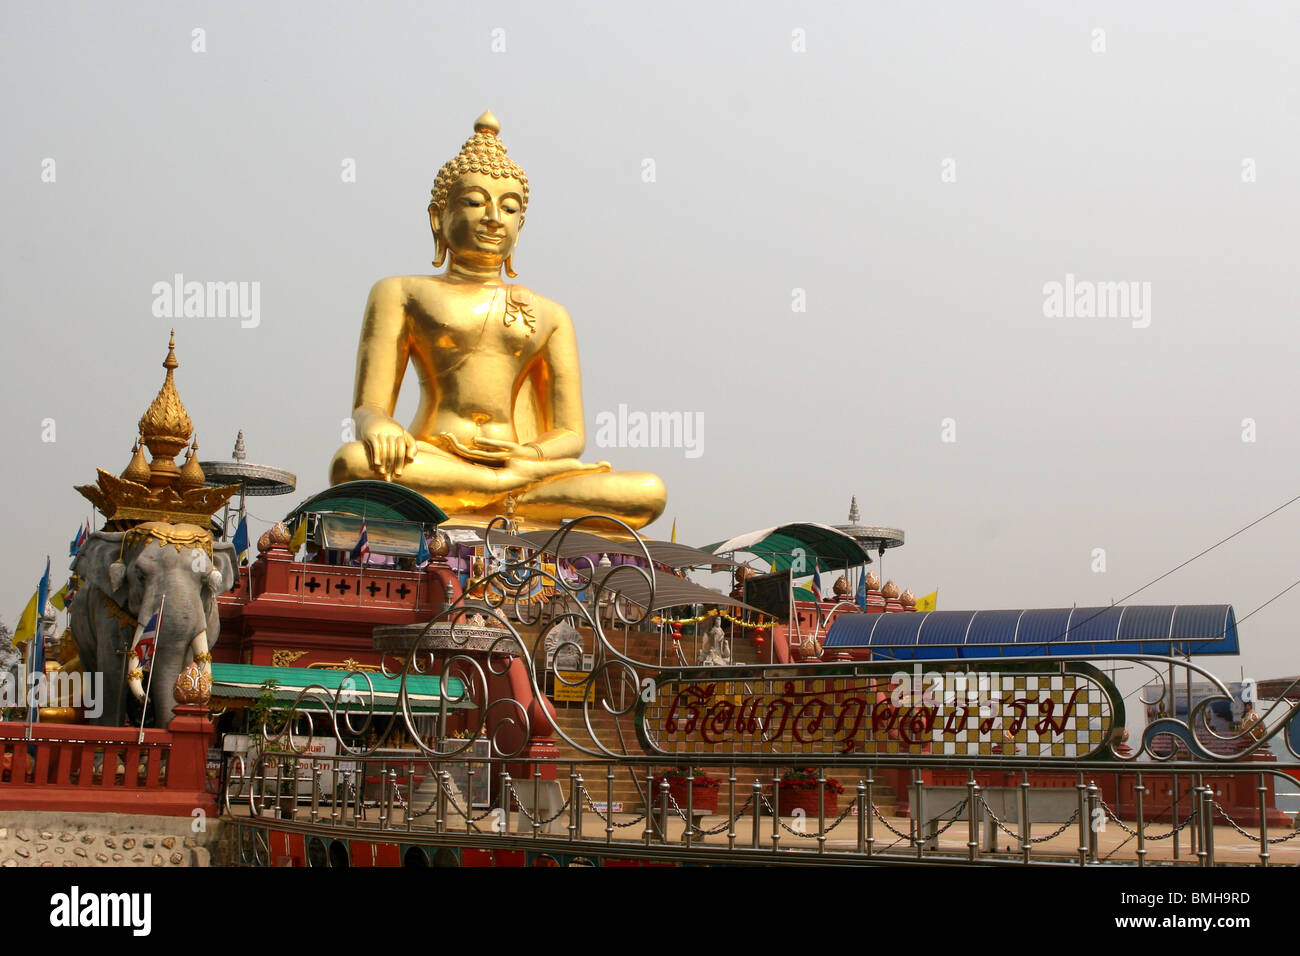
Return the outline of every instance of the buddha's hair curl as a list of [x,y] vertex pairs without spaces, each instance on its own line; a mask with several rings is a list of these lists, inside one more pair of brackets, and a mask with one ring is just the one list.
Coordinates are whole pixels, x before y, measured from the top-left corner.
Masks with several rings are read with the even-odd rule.
[[522,169],[507,156],[507,151],[494,130],[485,126],[478,126],[473,134],[464,144],[459,154],[442,166],[436,178],[432,191],[432,205],[445,209],[448,195],[453,184],[466,173],[482,173],[497,179],[514,178],[522,185],[521,213],[526,209],[529,198],[529,187],[527,178]]

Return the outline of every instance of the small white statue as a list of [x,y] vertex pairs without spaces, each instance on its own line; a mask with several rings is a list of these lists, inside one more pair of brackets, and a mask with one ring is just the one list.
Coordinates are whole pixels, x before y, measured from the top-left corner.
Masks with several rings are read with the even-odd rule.
[[726,635],[719,620],[715,617],[714,622],[707,635],[707,649],[702,664],[714,666],[731,664],[730,651]]

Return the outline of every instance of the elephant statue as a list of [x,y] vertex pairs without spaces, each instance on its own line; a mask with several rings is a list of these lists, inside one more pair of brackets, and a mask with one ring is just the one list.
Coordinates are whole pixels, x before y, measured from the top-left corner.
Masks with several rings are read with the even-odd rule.
[[[103,673],[104,703],[96,723],[115,725],[125,711],[123,694],[129,689],[142,704],[146,704],[137,645],[150,618],[163,606],[161,625],[154,644],[149,694],[153,700],[154,726],[166,727],[174,713],[173,687],[179,674],[194,660],[205,673],[210,673],[210,648],[216,644],[220,624],[216,597],[233,587],[238,570],[234,549],[230,543],[214,541],[209,528],[150,520],[122,532],[95,532],[74,558],[70,568],[84,581],[70,606],[71,624],[84,672]],[[124,658],[128,677],[123,682]]]

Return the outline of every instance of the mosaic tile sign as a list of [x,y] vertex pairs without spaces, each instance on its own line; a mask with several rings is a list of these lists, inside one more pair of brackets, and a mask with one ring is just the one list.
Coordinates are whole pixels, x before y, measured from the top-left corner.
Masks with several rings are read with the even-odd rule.
[[638,730],[647,752],[668,755],[839,755],[928,754],[960,757],[1001,756],[1081,758],[1103,752],[1120,731],[1123,718],[1121,701],[1112,683],[1093,667],[1076,664],[1065,670],[1058,666],[1038,671],[997,672],[993,671],[807,674],[789,675],[758,671],[747,676],[695,676],[679,672],[663,674],[654,692],[638,706]]

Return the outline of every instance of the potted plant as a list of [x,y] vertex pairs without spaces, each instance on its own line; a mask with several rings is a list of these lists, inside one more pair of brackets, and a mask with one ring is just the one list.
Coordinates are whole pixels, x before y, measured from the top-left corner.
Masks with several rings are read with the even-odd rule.
[[685,812],[688,806],[688,785],[692,809],[712,814],[717,810],[720,781],[716,778],[708,776],[702,768],[691,768],[684,765],[664,770],[656,780],[656,790],[651,796],[652,804],[658,807],[659,789],[662,781],[667,781],[670,795],[680,809]]
[[[279,680],[269,679],[260,684],[260,695],[248,709],[247,718],[250,760],[255,763],[261,754],[292,754],[291,750],[280,742],[277,737],[287,728],[287,720],[281,709],[277,697]],[[286,760],[279,790],[275,797],[280,817],[286,819],[292,819],[297,808],[297,782],[298,762],[295,755]],[[263,740],[263,727],[268,738]]]
[[[789,815],[800,808],[806,816],[815,818],[818,812],[819,771],[814,768],[797,768],[788,770],[783,775],[779,784],[779,811],[781,815]],[[844,792],[844,788],[836,779],[827,777],[824,786],[824,809],[827,817],[839,815],[838,796]]]

